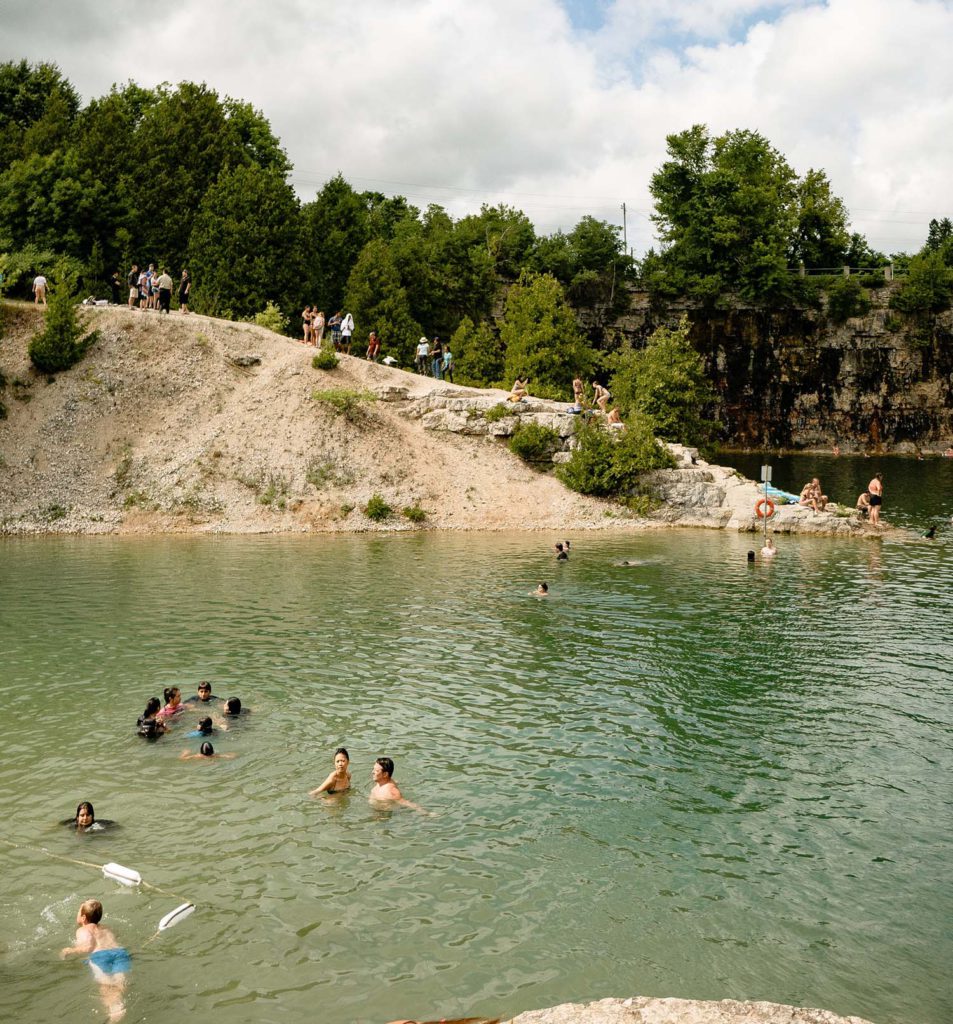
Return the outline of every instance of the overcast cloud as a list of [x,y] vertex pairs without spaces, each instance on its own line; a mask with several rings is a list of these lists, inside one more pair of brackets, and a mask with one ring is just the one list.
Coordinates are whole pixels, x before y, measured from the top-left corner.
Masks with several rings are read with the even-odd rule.
[[585,212],[620,223],[622,202],[627,203],[629,243],[640,253],[652,243],[648,180],[665,155],[665,135],[701,122],[717,132],[740,127],[760,130],[800,172],[822,167],[872,245],[887,252],[920,248],[930,216],[953,215],[953,4],[948,0],[419,0],[254,0],[175,0],[143,7],[75,0],[18,5],[4,13],[0,58],[54,61],[87,100],[130,78],[147,86],[190,79],[251,102],[269,118],[295,166],[291,180],[304,201],[338,170],[356,187],[403,194],[418,206],[437,201],[457,215],[500,200],[524,209],[542,231],[572,226]]

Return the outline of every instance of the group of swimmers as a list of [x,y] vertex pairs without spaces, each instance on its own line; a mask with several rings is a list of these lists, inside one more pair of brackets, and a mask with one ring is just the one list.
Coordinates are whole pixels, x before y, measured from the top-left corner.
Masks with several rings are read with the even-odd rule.
[[[564,562],[569,560],[569,555],[571,544],[570,540],[565,540],[554,545],[556,562]],[[541,582],[533,592],[533,596],[542,597],[549,597],[549,587],[547,582]]]
[[[137,720],[137,734],[143,738],[155,740],[171,730],[174,721],[183,713],[189,710],[200,711],[222,700],[213,694],[211,684],[202,680],[198,685],[196,694],[183,702],[180,688],[176,686],[164,688],[164,707],[157,697],[150,698],[143,713]],[[242,705],[240,698],[231,697],[221,703],[220,716],[208,715],[199,720],[195,729],[184,734],[189,738],[209,737],[217,731],[228,731],[228,721],[239,717],[248,711]],[[219,757],[232,758],[234,754],[216,754],[210,741],[206,740],[201,743],[198,753],[183,751],[180,757],[185,760]]]

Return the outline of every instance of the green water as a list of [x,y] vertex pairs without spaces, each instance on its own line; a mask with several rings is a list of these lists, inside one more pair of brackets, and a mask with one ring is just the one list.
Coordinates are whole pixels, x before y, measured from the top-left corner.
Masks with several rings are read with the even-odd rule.
[[[82,898],[100,898],[115,932],[133,950],[129,1021],[342,1022],[516,1012],[564,1001],[633,994],[776,1000],[861,1015],[881,1024],[947,1024],[953,1014],[950,861],[953,659],[949,617],[953,544],[780,539],[776,564],[747,566],[750,537],[687,531],[630,537],[577,535],[569,564],[552,562],[549,535],[7,540],[0,544],[0,771],[7,839],[89,862],[119,861],[174,895],[122,889],[91,869],[0,845],[0,1018],[51,1023],[101,1018],[87,968],[57,961]],[[238,756],[229,762],[181,762],[177,754],[196,743],[172,734],[151,745],[133,735],[145,698],[176,682],[189,692],[206,676],[220,696],[239,695],[254,712],[215,745]],[[403,792],[435,815],[374,810],[366,801],[371,763],[380,753],[394,757]],[[345,798],[309,800],[341,742],[350,748],[356,791]],[[121,829],[80,837],[56,825],[85,798]],[[160,917],[186,897],[199,905],[193,916],[146,946]],[[541,578],[553,587],[548,601],[527,596]]]

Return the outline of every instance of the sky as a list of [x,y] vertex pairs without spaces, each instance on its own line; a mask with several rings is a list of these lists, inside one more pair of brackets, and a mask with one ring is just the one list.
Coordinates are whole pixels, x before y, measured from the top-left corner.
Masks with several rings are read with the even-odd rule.
[[666,137],[702,122],[715,134],[735,129],[759,130],[800,173],[822,168],[872,246],[887,253],[920,249],[931,217],[953,216],[953,0],[347,0],[167,0],[145,7],[99,0],[35,0],[30,5],[1,0],[0,60],[53,61],[87,101],[130,79],[145,86],[191,80],[252,103],[268,118],[295,166],[290,179],[304,202],[338,171],[356,188],[403,195],[420,208],[436,202],[456,216],[501,202],[523,209],[542,233],[571,228],[586,213],[622,226],[624,202],[628,245],[639,255],[654,243],[649,180],[665,158]]

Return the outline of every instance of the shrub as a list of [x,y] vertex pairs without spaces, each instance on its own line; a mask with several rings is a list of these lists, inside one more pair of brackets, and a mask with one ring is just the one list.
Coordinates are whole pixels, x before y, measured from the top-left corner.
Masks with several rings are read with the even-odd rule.
[[558,450],[561,445],[560,435],[553,429],[533,422],[519,423],[508,443],[509,450],[527,462],[538,462],[551,461],[553,453]]
[[253,321],[256,325],[263,327],[277,334],[286,334],[289,322],[288,318],[283,314],[280,308],[273,302],[269,300],[264,309],[254,316]]
[[326,346],[322,346],[312,359],[312,367],[319,370],[328,371],[335,369],[339,364],[339,360],[334,350]]
[[45,317],[45,329],[34,336],[29,345],[28,354],[34,366],[42,373],[53,374],[70,368],[78,362],[98,337],[98,331],[94,331],[83,337],[75,310],[75,291],[76,277],[63,264],[57,269],[56,282],[52,289]]
[[485,422],[492,423],[497,422],[507,417],[515,414],[515,410],[510,406],[505,403],[501,402],[487,410],[484,414]]
[[835,323],[844,323],[848,318],[865,315],[870,309],[869,296],[856,277],[843,277],[829,286],[827,298],[827,315]]
[[381,521],[385,520],[391,516],[393,511],[382,496],[378,494],[373,494],[363,510],[366,517],[374,521]]
[[426,519],[427,515],[426,511],[420,507],[419,502],[411,506],[407,506],[402,509],[402,513],[411,523],[421,523]]
[[923,314],[940,312],[950,306],[953,296],[953,270],[946,266],[940,253],[930,253],[916,256],[911,261],[908,275],[901,288],[892,298],[890,303],[891,307],[909,314]]
[[358,391],[347,389],[329,389],[313,392],[312,396],[313,400],[328,405],[337,413],[352,422],[360,418],[364,411],[363,406],[376,400],[376,396],[368,391]]
[[627,496],[637,487],[640,476],[647,471],[675,466],[675,459],[655,439],[652,422],[646,415],[632,414],[623,431],[610,433],[597,422],[581,422],[577,424],[576,437],[578,444],[567,463],[557,469],[557,475],[569,488],[584,494],[608,497]]

